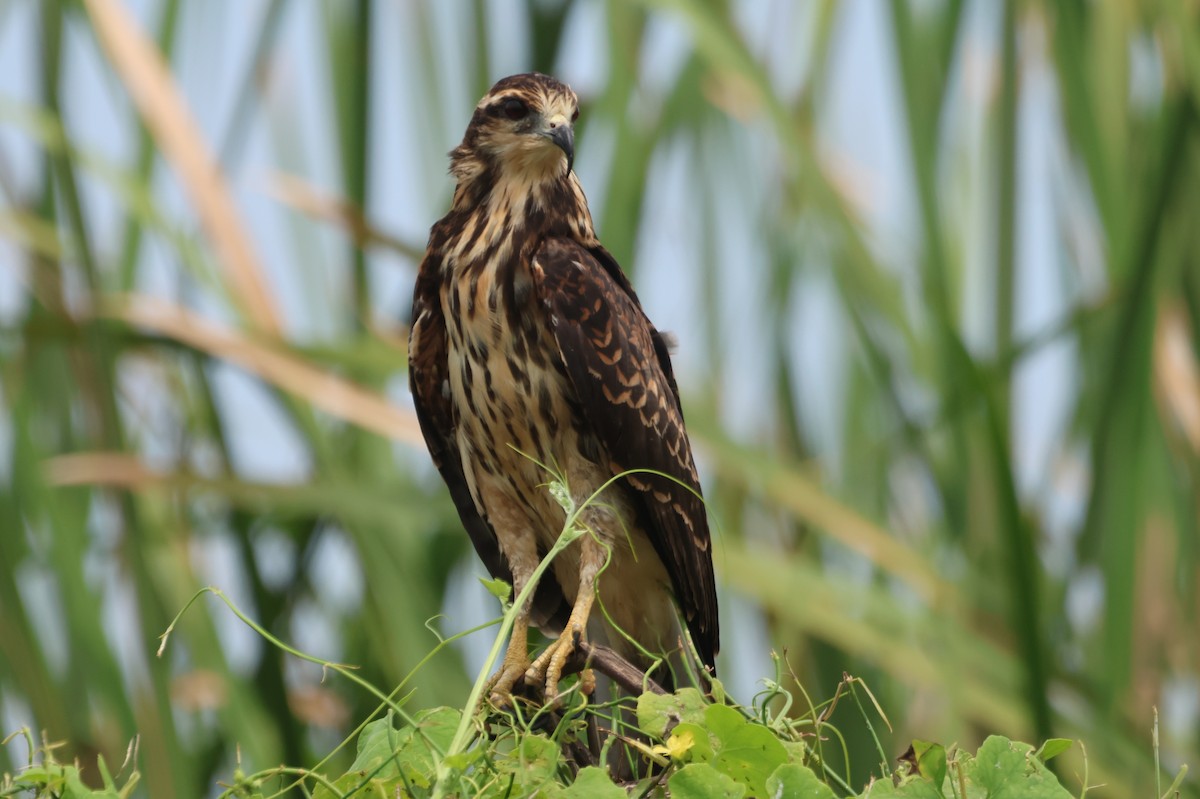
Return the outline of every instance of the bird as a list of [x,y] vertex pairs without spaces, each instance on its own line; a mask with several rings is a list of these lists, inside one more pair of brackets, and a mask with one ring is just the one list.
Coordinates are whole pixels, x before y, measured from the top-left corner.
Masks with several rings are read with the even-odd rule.
[[[489,699],[500,705],[532,686],[554,701],[568,660],[583,641],[604,643],[643,670],[670,653],[694,652],[688,662],[713,675],[719,644],[718,611],[708,521],[670,357],[668,338],[651,324],[626,274],[598,239],[585,195],[574,167],[578,97],[568,85],[542,73],[523,73],[500,79],[476,105],[462,140],[449,154],[454,189],[450,209],[432,228],[414,286],[408,372],[415,409],[425,441],[474,546],[492,576],[509,582],[518,597],[564,528],[567,507],[548,490],[550,470],[569,495],[585,533],[557,557],[516,613],[505,655],[488,688]],[[529,654],[529,627],[542,631],[550,641],[535,660]],[[595,679],[586,669],[580,681],[584,692],[593,691]]]

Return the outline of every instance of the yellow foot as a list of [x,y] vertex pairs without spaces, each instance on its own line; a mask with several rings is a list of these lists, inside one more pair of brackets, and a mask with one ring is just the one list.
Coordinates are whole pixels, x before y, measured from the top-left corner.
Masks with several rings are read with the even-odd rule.
[[[524,674],[525,683],[532,686],[544,686],[546,703],[555,703],[558,699],[558,685],[563,675],[563,670],[568,660],[577,647],[582,635],[582,628],[570,624],[558,639],[548,646],[528,668]],[[595,688],[595,676],[590,668],[582,671],[580,675],[580,691],[586,695],[591,695]]]
[[523,657],[516,655],[510,650],[499,670],[488,681],[489,701],[498,707],[503,707],[511,704],[514,686],[525,677],[527,671],[530,667],[530,662],[527,656]]

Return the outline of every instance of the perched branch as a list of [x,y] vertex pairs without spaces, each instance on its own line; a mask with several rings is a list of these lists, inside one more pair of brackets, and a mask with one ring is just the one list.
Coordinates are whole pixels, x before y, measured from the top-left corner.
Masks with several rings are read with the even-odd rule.
[[636,696],[648,691],[659,694],[667,693],[663,687],[611,648],[603,645],[580,641],[575,651],[564,669],[564,673],[574,673],[590,667],[610,678],[629,694]]

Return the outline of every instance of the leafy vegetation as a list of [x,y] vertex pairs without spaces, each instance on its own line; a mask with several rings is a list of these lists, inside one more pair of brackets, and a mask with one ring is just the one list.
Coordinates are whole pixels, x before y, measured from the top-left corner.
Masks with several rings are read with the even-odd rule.
[[[441,707],[408,714],[396,698],[413,674],[389,695],[356,676],[348,667],[307,655],[274,638],[215,588],[199,592],[216,594],[240,620],[284,653],[315,663],[360,685],[382,702],[356,730],[356,754],[343,775],[328,775],[327,768],[348,738],[314,767],[276,766],[248,774],[239,766],[219,798],[269,799],[299,793],[319,799],[348,799],[355,796],[439,797],[548,797],[560,799],[615,799],[629,795],[701,799],[712,797],[808,797],[822,799],[849,796],[946,797],[1019,795],[1031,799],[1071,799],[1044,762],[1072,748],[1069,739],[1050,739],[1038,748],[990,735],[976,754],[924,741],[914,741],[892,770],[861,697],[865,694],[884,725],[888,720],[863,682],[846,674],[833,699],[815,707],[797,684],[810,711],[796,714],[797,697],[784,686],[782,660],[776,657],[776,674],[747,708],[730,701],[720,680],[709,679],[705,690],[688,686],[671,693],[647,691],[633,699],[619,696],[600,705],[573,687],[549,704],[514,697],[508,709],[481,703],[518,608],[531,599],[535,578],[517,597],[500,581],[486,581],[506,608],[492,651],[462,709]],[[4,775],[2,796],[126,799],[141,778],[132,768],[119,790],[100,755],[97,762],[104,788],[93,790],[82,781],[79,766],[57,763],[54,744],[36,747],[25,730],[30,762],[16,775]],[[848,759],[844,734],[829,721],[843,695],[850,697],[872,735],[881,762],[860,795],[850,787],[851,775],[832,770],[828,755],[839,743]],[[547,486],[567,512],[563,531],[534,574],[539,575],[587,530],[580,521],[582,512],[604,489],[578,507],[560,477]],[[162,636],[161,657],[175,627],[194,602],[189,602]],[[1185,767],[1165,794],[1170,797],[1186,775]],[[125,765],[134,760],[136,745],[130,746]]]
[[[1200,278],[1198,274],[1200,9],[1185,0],[1121,3],[1057,0],[770,4],[660,0],[437,3],[0,0],[0,688],[2,728],[41,730],[62,748],[13,740],[0,749],[0,771],[16,775],[38,748],[38,769],[20,776],[46,792],[191,797],[288,762],[349,774],[355,754],[335,747],[382,699],[362,686],[404,686],[395,722],[365,730],[390,741],[467,703],[481,646],[451,633],[483,621],[473,554],[420,442],[404,389],[407,293],[426,230],[447,204],[445,161],[477,99],[500,74],[535,67],[574,82],[584,101],[577,162],[603,240],[632,275],[652,318],[679,333],[678,373],[719,541],[716,556],[726,631],[719,672],[742,703],[780,650],[802,684],[827,695],[850,672],[871,684],[892,728],[845,725],[840,745],[758,779],[839,775],[836,792],[922,791],[932,747],[900,786],[868,781],[913,739],[949,741],[943,795],[979,795],[981,761],[1041,773],[1026,752],[990,738],[1086,740],[1054,760],[1065,784],[1091,798],[1164,795],[1163,780],[1200,752],[1197,573],[1200,535]],[[326,667],[284,656],[229,620],[220,603],[196,602],[159,659],[154,641],[195,593],[213,583],[272,636],[357,669],[353,680],[322,682]],[[722,768],[692,723],[693,761],[669,766],[681,783]],[[139,781],[91,765],[121,762],[137,737]]]
[[[832,799],[839,794],[828,783],[845,784],[839,775],[824,773],[820,754],[824,721],[808,726],[786,716],[773,716],[765,707],[747,708],[711,703],[693,687],[668,695],[645,693],[636,702],[638,725],[646,740],[637,742],[634,756],[654,764],[650,774],[631,784],[616,784],[604,768],[565,761],[561,753],[596,719],[595,710],[575,703],[548,734],[515,724],[513,715],[476,717],[475,724],[488,733],[465,751],[454,751],[454,739],[464,712],[446,707],[422,711],[398,728],[391,711],[360,728],[354,760],[342,776],[325,776],[320,769],[277,767],[248,775],[239,769],[220,796],[265,799],[301,791],[315,799],[385,796],[551,797],[557,799],[618,799],[629,795],[703,799],[707,797],[778,796]],[[1072,742],[1056,739],[1035,752],[1030,746],[991,735],[976,754],[924,742],[914,742],[914,755],[894,771],[887,768],[856,797],[1022,796],[1031,799],[1071,799],[1043,762],[1069,748]],[[126,799],[138,781],[137,771],[131,772],[119,790],[100,759],[104,789],[93,790],[82,782],[78,767],[56,763],[51,746],[37,751],[29,738],[30,751],[42,759],[4,782],[2,796]]]
[[[799,716],[790,713],[796,698],[778,681],[769,681],[752,708],[730,703],[719,681],[713,681],[707,696],[694,686],[596,705],[572,690],[558,706],[528,707],[523,701],[503,711],[478,705],[492,662],[487,663],[464,709],[439,707],[408,715],[391,697],[368,685],[387,712],[358,726],[355,758],[341,775],[327,773],[332,754],[312,768],[279,766],[247,774],[239,765],[219,796],[258,799],[300,794],[320,799],[380,796],[556,797],[560,799],[615,799],[629,795],[703,799],[707,797],[786,797],[885,796],[912,797],[1017,795],[1034,799],[1067,799],[1071,796],[1042,763],[1072,747],[1070,741],[1055,738],[1038,749],[991,735],[976,755],[917,740],[894,771],[881,749],[879,773],[860,794],[848,788],[847,776],[830,770],[825,753],[843,734],[828,721],[843,693],[852,699],[868,729],[873,726],[860,695],[871,695],[859,680],[847,677],[832,700]],[[37,745],[25,730],[30,762],[15,775],[4,775],[0,795],[32,799],[127,799],[141,778],[133,766],[137,742],[129,748],[119,788],[100,755],[97,764],[104,787],[93,790],[82,778],[79,766],[59,763],[54,752],[63,745]],[[646,776],[615,781],[603,763],[613,763],[613,749]],[[233,612],[290,655],[313,659],[275,641],[226,599]],[[337,663],[321,665],[353,680],[353,675]],[[618,720],[627,711],[637,719],[631,727]],[[506,627],[515,614],[511,604],[506,615]]]

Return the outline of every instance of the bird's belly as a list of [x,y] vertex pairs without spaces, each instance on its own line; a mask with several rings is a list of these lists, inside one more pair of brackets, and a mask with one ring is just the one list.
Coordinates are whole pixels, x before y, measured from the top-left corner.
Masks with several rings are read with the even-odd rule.
[[461,321],[461,336],[449,336],[449,391],[457,413],[457,438],[466,477],[476,505],[502,537],[502,529],[520,525],[525,533],[533,533],[542,552],[553,544],[565,520],[565,512],[549,491],[551,482],[565,482],[587,468],[580,422],[573,408],[572,389],[565,374],[555,365],[557,357],[549,332],[531,326],[518,329],[506,326],[503,311]]
[[[555,365],[559,356],[554,342],[540,338],[536,332],[512,330],[485,316],[476,324],[463,320],[461,341],[452,333],[449,343],[450,393],[457,412],[458,443],[467,481],[477,508],[491,525],[514,574],[531,572],[562,532],[567,512],[551,492],[550,483],[562,483],[577,508],[591,499],[593,507],[580,518],[609,548],[611,560],[597,582],[602,613],[593,614],[591,630],[619,650],[626,650],[624,637],[608,628],[606,617],[644,646],[669,645],[679,636],[669,577],[645,533],[640,528],[626,486],[613,484],[594,497],[614,476],[580,414],[570,379]],[[579,550],[578,543],[558,556],[552,569],[568,603],[575,603],[579,582]],[[526,336],[519,347],[510,343],[518,336]]]

